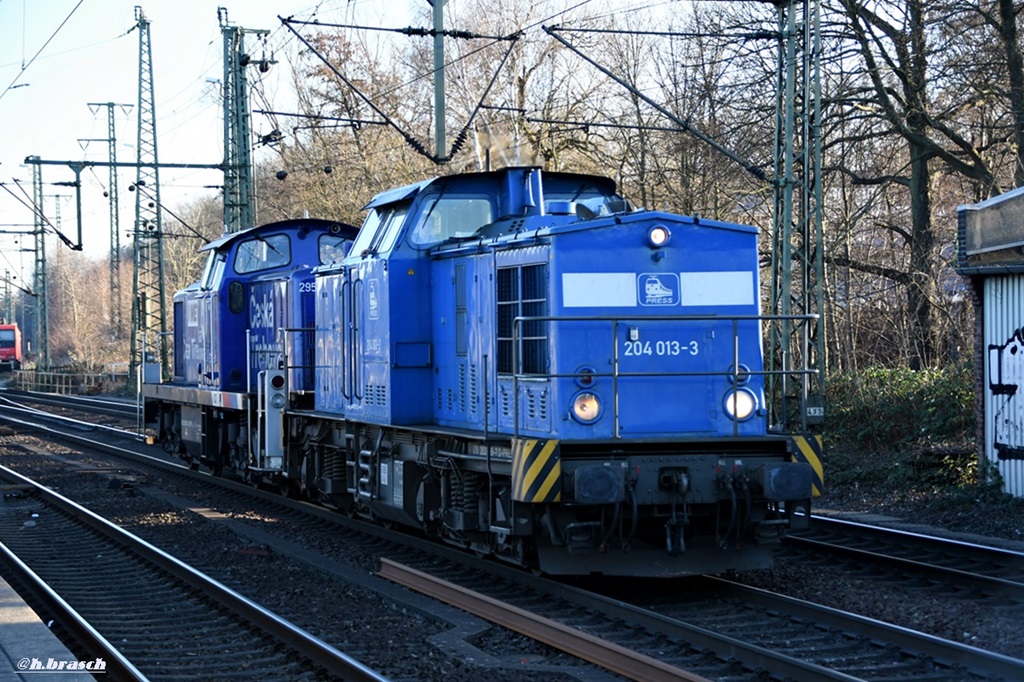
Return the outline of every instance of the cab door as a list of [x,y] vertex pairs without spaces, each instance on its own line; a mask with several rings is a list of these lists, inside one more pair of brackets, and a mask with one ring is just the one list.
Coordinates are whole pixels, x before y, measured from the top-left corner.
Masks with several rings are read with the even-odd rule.
[[[390,342],[389,313],[390,309],[389,256],[397,241],[409,208],[408,202],[374,208],[364,224],[345,262],[345,278],[343,284],[344,318],[343,345],[347,353],[341,389],[348,402],[346,413],[365,420],[386,423],[391,417]],[[406,314],[415,315],[418,311],[410,310]]]

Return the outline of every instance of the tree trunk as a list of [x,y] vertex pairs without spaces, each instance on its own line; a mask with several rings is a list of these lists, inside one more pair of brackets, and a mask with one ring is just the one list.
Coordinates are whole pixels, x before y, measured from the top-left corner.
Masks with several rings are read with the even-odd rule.
[[1010,86],[1009,98],[1014,122],[1014,137],[1017,156],[1015,166],[1014,182],[1017,187],[1024,186],[1024,56],[1022,52],[1017,29],[1015,0],[998,0],[1000,19],[1000,31],[1007,58]]
[[931,223],[930,173],[928,163],[931,155],[927,148],[914,141],[927,138],[927,43],[925,35],[924,7],[922,0],[911,0],[908,4],[910,23],[910,47],[905,88],[909,107],[906,123],[910,132],[911,175],[910,188],[912,235],[910,246],[909,281],[907,295],[911,338],[910,355],[908,361],[910,368],[916,370],[930,365],[934,359],[931,292],[932,291],[934,234]]

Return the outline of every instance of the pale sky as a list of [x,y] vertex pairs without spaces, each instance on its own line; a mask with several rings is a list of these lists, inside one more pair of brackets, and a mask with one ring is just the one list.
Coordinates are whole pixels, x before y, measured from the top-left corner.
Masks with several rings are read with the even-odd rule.
[[[0,182],[27,201],[13,179],[32,195],[32,168],[22,163],[27,155],[53,160],[108,161],[107,107],[92,111],[90,102],[130,104],[130,109],[116,108],[117,161],[136,161],[139,31],[134,29],[136,2],[128,0],[0,0]],[[412,26],[412,12],[427,0],[326,0],[318,3],[313,0],[152,0],[140,3],[150,24],[159,162],[220,164],[223,156],[222,102],[219,83],[223,76],[223,42],[217,8],[226,5],[230,24],[250,29],[268,29],[267,49],[282,63],[265,75],[264,89],[272,108],[291,112],[289,56],[297,42],[277,17],[317,18],[325,22],[349,23],[352,8],[375,25]],[[104,258],[109,251],[109,207],[102,195],[110,181],[106,167],[83,171],[83,239],[86,254]],[[31,211],[0,187],[0,278],[6,270],[29,273],[33,255],[22,252],[16,236],[1,233],[31,229],[17,226],[33,222]],[[160,170],[162,204],[173,209],[195,197],[217,195],[202,186],[223,184],[219,170]],[[77,240],[74,188],[44,185],[46,216],[53,222],[59,201],[62,232]],[[119,175],[121,244],[129,244],[134,211],[134,194],[127,192],[136,170],[123,168]],[[74,174],[66,165],[42,166],[43,183],[74,181]],[[248,34],[245,45],[260,57],[263,43]],[[269,120],[254,115],[253,130],[269,132]],[[249,72],[250,84],[261,75],[254,68]],[[80,144],[79,139],[103,140]]]

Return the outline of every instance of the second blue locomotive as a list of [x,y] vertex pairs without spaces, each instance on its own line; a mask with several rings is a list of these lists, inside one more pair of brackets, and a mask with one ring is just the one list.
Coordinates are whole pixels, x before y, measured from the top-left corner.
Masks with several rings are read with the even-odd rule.
[[[444,541],[555,574],[680,575],[767,566],[769,549],[804,512],[820,483],[820,466],[805,434],[785,431],[770,403],[761,343],[768,319],[760,314],[756,229],[750,227],[628,207],[608,178],[516,168],[487,173],[447,176],[382,193],[373,199],[357,236],[341,226],[300,221],[256,228],[213,244],[204,282],[181,293],[183,320],[176,318],[175,381],[143,387],[148,409],[168,447],[200,463],[267,480],[357,514],[414,527]],[[330,257],[308,248],[301,260],[282,258],[287,246],[325,236],[334,240]],[[807,370],[789,367],[798,386]]]

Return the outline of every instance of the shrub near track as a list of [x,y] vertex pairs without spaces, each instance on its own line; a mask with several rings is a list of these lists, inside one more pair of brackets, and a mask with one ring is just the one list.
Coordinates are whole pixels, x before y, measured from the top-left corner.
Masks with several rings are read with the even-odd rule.
[[995,467],[979,467],[975,439],[974,374],[971,365],[961,365],[925,370],[873,368],[854,374],[831,375],[828,382],[828,417],[826,425],[826,493],[819,503],[819,507],[883,513],[918,522],[964,531],[1024,540],[1024,500],[1002,492],[1002,482]]

